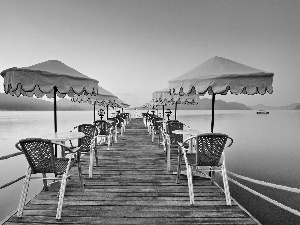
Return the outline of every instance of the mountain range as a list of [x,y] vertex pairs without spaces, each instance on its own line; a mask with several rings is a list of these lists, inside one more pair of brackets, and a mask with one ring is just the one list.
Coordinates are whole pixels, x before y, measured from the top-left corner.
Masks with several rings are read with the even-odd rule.
[[262,104],[261,104],[250,106],[249,107],[254,110],[295,110],[293,109],[298,110],[300,109],[300,103],[293,103],[293,104],[282,106],[269,106]]
[[[212,108],[212,103],[211,99],[205,98],[198,100],[198,104],[192,105],[178,104],[177,107],[178,110],[211,110]],[[235,102],[227,102],[220,100],[216,100],[215,103],[215,110],[250,110],[252,109],[243,104]],[[173,110],[175,109],[175,104],[166,106],[164,107]],[[143,109],[145,108],[139,107],[135,107],[138,109]],[[160,105],[158,108],[162,108]]]
[[[26,97],[22,96],[18,97],[3,93],[0,93],[0,111],[52,111],[54,107],[52,102],[41,99],[34,98],[30,97]],[[235,102],[227,102],[220,100],[215,100],[215,109],[218,110],[291,110],[296,109],[300,110],[300,103],[296,103],[289,105],[276,107],[264,105],[260,104],[260,105],[249,106],[249,107],[243,104]],[[73,102],[66,98],[57,100],[57,111],[89,111],[93,110],[94,106],[90,104],[86,103],[81,103]],[[188,105],[178,104],[178,110],[211,110],[211,99],[205,98],[199,100],[199,103],[196,105]],[[175,103],[174,105],[166,106],[165,108],[175,109]],[[145,108],[139,107],[135,107],[138,109],[143,109]]]
[[[54,106],[53,102],[48,101],[41,99],[23,96],[18,97],[3,93],[0,93],[0,111],[53,111]],[[74,111],[93,110],[93,105],[92,105],[85,103],[74,103],[67,99],[61,99],[57,101],[57,110],[62,111]]]

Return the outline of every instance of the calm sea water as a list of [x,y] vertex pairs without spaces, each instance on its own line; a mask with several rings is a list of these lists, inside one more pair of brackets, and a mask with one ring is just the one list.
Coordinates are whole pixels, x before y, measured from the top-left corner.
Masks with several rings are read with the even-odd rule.
[[[228,170],[251,178],[292,187],[300,188],[300,181],[299,177],[300,171],[299,161],[300,157],[300,111],[270,111],[270,115],[259,115],[254,111],[215,111],[215,132],[225,133],[234,139],[233,145],[226,149],[226,165]],[[0,111],[0,135],[1,145],[0,156],[16,152],[14,145],[19,139],[24,138],[38,136],[54,131],[53,112],[14,112]],[[278,208],[230,183],[230,190],[233,197],[263,224],[300,224],[300,218]],[[16,210],[21,192],[23,180],[7,188],[0,190],[0,221]],[[288,206],[300,211],[300,195],[252,184],[245,181],[237,180],[255,190]],[[22,155],[9,160],[0,161],[0,185],[25,174],[27,163]],[[177,118],[192,128],[206,132],[210,132],[211,111],[178,111]],[[93,112],[88,111],[80,112],[60,112],[58,114],[58,131],[68,131],[78,124],[93,122]],[[33,197],[42,187],[40,181],[31,181],[29,197]]]

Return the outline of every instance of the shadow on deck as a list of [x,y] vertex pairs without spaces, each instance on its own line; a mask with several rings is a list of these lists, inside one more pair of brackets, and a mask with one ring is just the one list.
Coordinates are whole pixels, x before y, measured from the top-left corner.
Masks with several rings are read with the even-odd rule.
[[[157,146],[157,140],[153,143],[142,123],[142,119],[133,119],[127,126],[123,137],[120,137],[118,142],[108,150],[103,146],[98,147],[99,167],[94,167],[92,180],[88,178],[88,172],[89,156],[84,156],[82,160],[83,173],[85,180],[85,191],[80,193],[76,167],[72,169],[71,179],[67,184],[61,220],[57,221],[55,217],[58,199],[57,195],[59,188],[59,183],[52,184],[49,191],[40,193],[25,206],[23,218],[19,219],[14,215],[5,224],[23,223],[28,224],[53,224],[57,223],[70,224],[201,224],[258,224],[233,201],[233,206],[226,206],[225,197],[221,189],[211,184],[210,180],[202,178],[194,179],[195,206],[190,206],[187,182],[186,177],[182,176],[180,185],[175,183],[175,175],[166,171],[163,148]],[[172,153],[172,171],[176,170],[176,155]]]

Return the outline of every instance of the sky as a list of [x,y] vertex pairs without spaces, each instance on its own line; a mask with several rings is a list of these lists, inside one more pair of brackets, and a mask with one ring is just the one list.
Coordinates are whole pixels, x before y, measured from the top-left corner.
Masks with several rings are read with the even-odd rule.
[[[257,95],[252,96],[227,94],[226,96],[216,96],[216,99],[239,102],[250,106],[258,104],[263,104],[273,106],[281,106],[300,102],[300,75],[300,1],[296,0],[191,0],[97,0],[93,1],[87,0],[0,0],[0,71],[13,67],[27,67],[48,60],[58,60],[86,75],[99,81],[99,85],[114,94],[133,107],[142,105],[151,100],[152,92],[168,87],[168,81],[186,72],[214,56],[218,56],[238,62],[254,68],[274,73],[273,94]],[[0,84],[0,93],[4,87]],[[203,97],[211,98],[208,94]],[[1,84],[4,78],[0,77]]]

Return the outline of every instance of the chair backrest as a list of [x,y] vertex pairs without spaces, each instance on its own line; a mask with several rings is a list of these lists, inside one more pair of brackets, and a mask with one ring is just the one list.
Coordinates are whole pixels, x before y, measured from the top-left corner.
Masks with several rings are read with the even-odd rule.
[[78,132],[82,132],[86,135],[82,138],[79,138],[78,141],[78,145],[81,146],[81,151],[89,151],[92,140],[96,134],[96,126],[92,124],[82,124],[78,126]]
[[166,122],[166,123],[179,122],[178,120],[169,120],[167,121]]
[[57,171],[55,161],[54,150],[52,142],[50,140],[35,138],[29,138],[27,139],[23,139],[19,141],[16,145],[16,148],[23,152],[31,168],[33,174],[40,173],[52,173],[57,174]]
[[183,130],[184,124],[180,122],[176,121],[171,121],[173,122],[168,122],[166,125],[166,133],[169,135],[170,139],[170,144],[173,145],[177,145],[179,141],[180,142],[182,143],[183,141],[183,135],[181,134],[176,134],[172,132],[175,130]]
[[119,115],[115,117],[116,119],[117,127],[120,127],[118,128],[122,127],[123,122],[124,124],[124,119],[120,116]]
[[156,121],[160,121],[164,119],[161,118],[159,117],[155,117],[151,119],[153,120],[151,121],[153,126],[154,126],[155,131],[156,130],[160,130],[160,129],[162,125],[162,123]]
[[98,120],[94,122],[94,124],[96,127],[97,131],[97,135],[106,135],[107,133],[107,131],[109,127],[108,122],[104,120]]
[[195,156],[196,154],[196,165],[203,166],[218,166],[226,143],[228,138],[229,138],[226,134],[216,133],[204,133],[206,134],[201,134],[197,136],[196,147],[197,150]]

